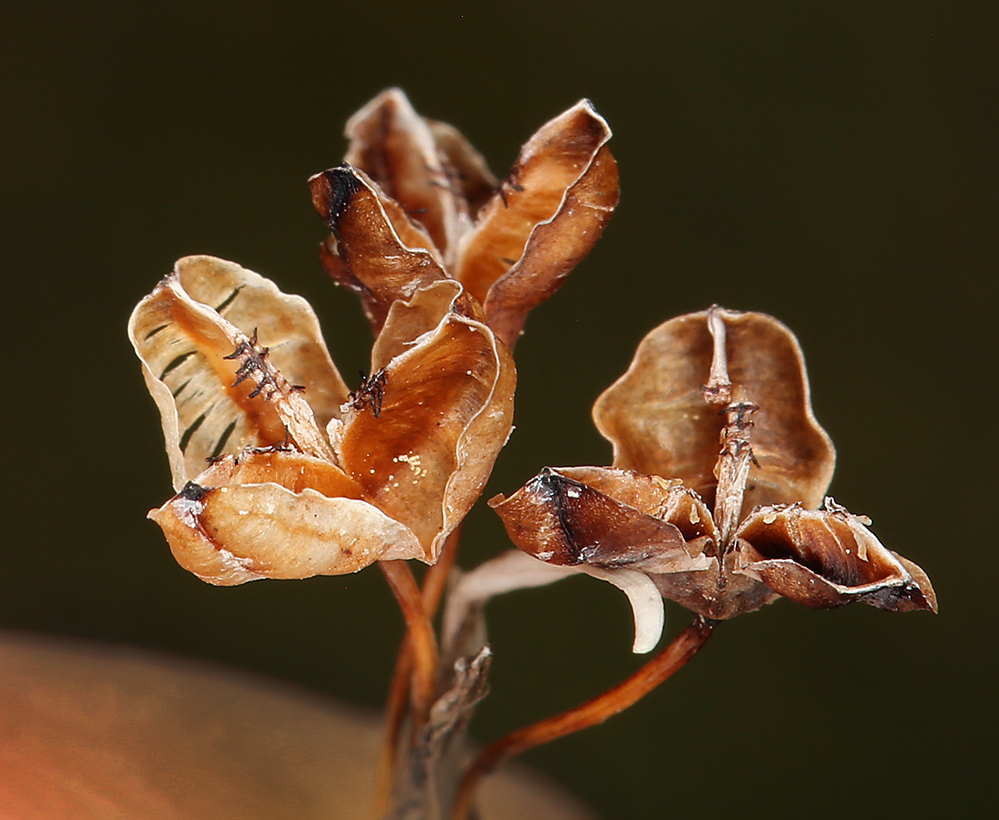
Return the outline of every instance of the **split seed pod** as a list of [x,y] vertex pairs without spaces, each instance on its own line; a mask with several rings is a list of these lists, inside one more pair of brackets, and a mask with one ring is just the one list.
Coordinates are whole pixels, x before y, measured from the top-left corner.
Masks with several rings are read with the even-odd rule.
[[809,607],[828,608],[859,601],[887,610],[937,609],[929,578],[918,566],[885,548],[868,528],[869,520],[852,514],[824,494],[832,475],[835,457],[831,441],[813,417],[802,353],[792,332],[768,315],[712,309],[668,321],[645,336],[627,373],[599,397],[593,409],[597,427],[614,445],[613,467],[547,468],[509,498],[498,496],[488,502],[500,515],[513,542],[530,555],[552,564],[642,571],[654,581],[662,595],[710,619],[727,619],[784,596]]
[[295,578],[352,572],[381,559],[415,558],[434,564],[445,540],[475,502],[511,429],[515,375],[512,359],[458,283],[445,279],[418,290],[390,307],[373,351],[371,375],[351,394],[328,355],[312,310],[302,298],[281,293],[272,282],[233,263],[205,256],[185,258],[134,310],[128,331],[161,416],[177,496],[149,515],[161,526],[179,563],[209,583],[230,585],[260,578]]
[[523,147],[519,159],[500,182],[489,171],[482,157],[453,126],[420,118],[402,92],[391,88],[371,101],[348,121],[349,148],[345,165],[315,175],[310,181],[315,206],[333,233],[321,248],[322,263],[333,280],[359,294],[375,334],[379,331],[391,304],[429,282],[449,277],[462,283],[468,294],[484,307],[486,321],[502,341],[512,348],[530,311],[556,291],[570,271],[593,247],[618,202],[618,168],[606,145],[612,131],[585,99],[542,127]]

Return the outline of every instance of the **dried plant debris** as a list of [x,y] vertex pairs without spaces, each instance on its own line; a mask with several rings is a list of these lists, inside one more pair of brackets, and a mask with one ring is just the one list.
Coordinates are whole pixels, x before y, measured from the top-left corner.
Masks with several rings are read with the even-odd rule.
[[598,428],[614,445],[614,466],[546,469],[509,498],[498,496],[490,501],[517,547],[538,559],[562,566],[589,566],[617,573],[624,569],[646,573],[664,596],[709,619],[727,619],[783,597],[811,607],[828,608],[859,601],[887,610],[937,609],[935,595],[927,575],[916,565],[884,547],[868,528],[869,520],[852,514],[824,494],[832,474],[834,455],[831,442],[812,414],[803,359],[794,335],[770,316],[714,309],[668,321],[644,338],[627,373],[599,397],[593,411]]
[[392,807],[384,820],[424,820],[435,817],[445,820],[439,807],[450,806],[467,756],[467,726],[476,707],[488,695],[488,675],[493,655],[488,646],[483,646],[475,655],[458,658],[450,667],[447,684],[431,709],[428,722],[419,729],[411,746],[406,748],[404,762],[395,767],[396,781],[393,785]]
[[320,250],[325,269],[336,282],[358,293],[376,334],[390,305],[419,286],[446,277],[462,282],[470,296],[484,306],[486,321],[503,341],[512,348],[531,309],[550,297],[596,242],[616,206],[619,193],[617,166],[607,147],[611,129],[585,99],[542,127],[525,145],[515,165],[497,182],[482,158],[453,126],[420,118],[401,91],[392,88],[376,97],[350,120],[346,132],[351,141],[345,164],[314,176],[310,181],[314,204],[333,233]]
[[268,280],[229,262],[207,257],[186,258],[135,308],[129,333],[162,419],[177,495],[150,515],[163,529],[180,564],[214,584],[236,584],[259,578],[295,578],[355,571],[379,559],[412,558],[435,563],[444,540],[475,502],[511,429],[515,372],[510,354],[476,314],[459,283],[445,279],[417,292],[389,312],[373,352],[372,375],[351,395],[328,355],[311,308],[300,298],[283,294]]

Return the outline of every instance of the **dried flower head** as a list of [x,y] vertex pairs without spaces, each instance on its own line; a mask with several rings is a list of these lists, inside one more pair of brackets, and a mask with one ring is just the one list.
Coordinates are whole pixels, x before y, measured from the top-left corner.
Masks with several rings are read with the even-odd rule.
[[482,157],[453,126],[420,118],[400,89],[388,89],[351,117],[346,129],[350,144],[345,164],[314,176],[310,181],[314,204],[333,233],[321,248],[322,263],[334,281],[358,293],[376,334],[394,301],[409,298],[417,288],[449,277],[462,283],[471,297],[483,305],[487,324],[512,349],[530,310],[552,295],[571,270],[594,246],[619,199],[617,166],[606,145],[612,131],[585,99],[543,126],[524,146],[518,160],[501,181],[490,173]]
[[511,355],[482,320],[481,311],[457,282],[442,279],[391,306],[372,352],[371,375],[351,394],[326,351],[315,315],[303,298],[282,294],[272,282],[231,262],[202,256],[185,258],[134,310],[128,329],[150,391],[160,411],[177,496],[149,514],[162,528],[179,563],[209,583],[228,585],[261,578],[293,578],[353,572],[378,560],[409,558],[435,563],[444,541],[477,498],[511,429],[515,375]]
[[627,373],[599,397],[593,410],[597,427],[614,445],[614,466],[546,469],[508,499],[500,495],[490,501],[517,547],[551,564],[639,571],[651,578],[662,595],[710,619],[729,619],[783,596],[812,607],[828,608],[859,601],[888,610],[937,609],[930,580],[918,566],[884,547],[868,528],[870,522],[823,497],[832,475],[835,457],[831,442],[812,414],[803,359],[795,335],[768,315],[712,309],[668,321],[645,336]]

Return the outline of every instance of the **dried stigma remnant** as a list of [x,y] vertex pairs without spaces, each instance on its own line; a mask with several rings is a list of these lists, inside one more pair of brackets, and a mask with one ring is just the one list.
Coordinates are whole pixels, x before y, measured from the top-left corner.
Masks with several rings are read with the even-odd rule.
[[[511,355],[490,330],[460,284],[447,279],[422,288],[390,309],[372,354],[372,376],[351,396],[326,351],[314,313],[302,298],[281,293],[272,282],[233,263],[206,256],[185,258],[135,309],[128,328],[149,389],[160,411],[177,496],[149,515],[161,526],[179,563],[209,583],[230,585],[260,578],[296,578],[356,571],[378,560],[410,558],[435,563],[445,539],[474,503],[510,430],[515,376]],[[395,479],[400,453],[420,466],[422,480],[401,485]]]
[[350,393],[349,398],[353,409],[360,410],[366,407],[370,407],[375,418],[379,418],[384,400],[384,394],[387,377],[384,369],[370,376],[361,372],[361,383],[357,390]]
[[571,270],[592,248],[617,205],[619,193],[617,166],[607,146],[612,131],[585,99],[544,125],[524,146],[515,165],[500,182],[490,172],[481,156],[453,126],[419,117],[402,91],[391,88],[377,96],[351,118],[346,128],[350,144],[344,164],[316,175],[309,181],[315,206],[332,231],[320,249],[323,265],[335,282],[359,294],[374,332],[378,333],[392,304],[430,283],[451,277],[464,285],[469,296],[484,307],[486,324],[512,349],[531,310],[554,293]]
[[715,308],[668,321],[645,336],[627,373],[599,397],[593,409],[597,427],[614,445],[614,467],[547,468],[509,498],[498,496],[489,502],[501,517],[512,540],[522,551],[553,564],[644,572],[663,595],[708,619],[727,619],[783,597],[811,607],[830,608],[858,601],[893,611],[937,608],[929,578],[918,566],[884,547],[868,528],[869,519],[851,514],[825,495],[835,460],[832,444],[812,414],[803,359],[795,336],[775,319],[759,313],[741,313]]

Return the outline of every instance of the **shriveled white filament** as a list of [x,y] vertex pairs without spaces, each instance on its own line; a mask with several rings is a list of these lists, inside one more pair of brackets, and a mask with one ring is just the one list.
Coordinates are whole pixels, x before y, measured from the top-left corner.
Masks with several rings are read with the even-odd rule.
[[632,607],[635,624],[635,635],[632,653],[641,654],[649,653],[658,644],[664,628],[665,612],[662,595],[649,576],[640,572],[623,568],[608,570],[580,565],[579,570],[591,576],[605,581],[617,587],[625,593]]
[[635,624],[633,652],[643,654],[652,650],[660,639],[664,625],[664,611],[663,600],[656,586],[646,574],[627,569],[603,570],[585,566],[561,566],[548,564],[518,550],[512,550],[486,562],[462,577],[449,593],[443,621],[443,641],[445,648],[452,644],[473,607],[483,605],[494,596],[515,590],[544,586],[569,576],[582,573],[607,581],[625,592],[633,609]]

